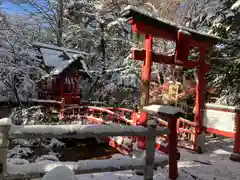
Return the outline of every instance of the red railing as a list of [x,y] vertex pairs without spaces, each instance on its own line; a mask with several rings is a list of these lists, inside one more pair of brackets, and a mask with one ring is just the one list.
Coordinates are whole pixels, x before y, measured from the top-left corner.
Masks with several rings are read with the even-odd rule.
[[[178,146],[181,147],[192,150],[194,150],[196,142],[196,133],[195,129],[196,127],[196,123],[192,122],[189,120],[182,118],[178,118],[177,123],[178,142]],[[167,135],[163,135],[159,137],[157,137],[156,142],[156,148],[164,152],[168,151],[167,150],[168,142],[168,137]],[[151,118],[156,120],[159,124],[159,125],[164,127],[168,127],[168,122],[160,118],[155,116],[151,116]]]
[[[130,125],[135,126],[137,125],[136,120],[132,120],[135,111],[129,109],[123,108],[105,107],[83,106],[74,106],[63,109],[63,116],[62,120],[67,121],[81,121],[82,124],[87,124],[91,123],[100,124],[110,124],[115,123],[119,125],[119,127],[122,125]],[[177,119],[178,144],[178,146],[193,150],[196,142],[195,135],[195,131],[196,123],[190,121],[182,118]],[[108,139],[111,146],[117,149],[124,154],[128,154],[132,151],[131,142],[136,142],[136,138],[132,137],[109,137]],[[156,149],[157,149],[167,154],[168,148],[168,135],[163,135],[156,138]],[[149,118],[155,119],[159,126],[168,127],[168,122],[156,116],[152,116]]]

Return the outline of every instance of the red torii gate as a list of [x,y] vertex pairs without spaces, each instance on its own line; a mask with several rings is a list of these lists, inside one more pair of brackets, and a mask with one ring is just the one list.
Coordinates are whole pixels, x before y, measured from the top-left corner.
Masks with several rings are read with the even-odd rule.
[[[121,11],[121,16],[128,19],[130,24],[132,25],[132,32],[145,34],[144,46],[144,50],[133,49],[132,54],[134,60],[139,60],[144,61],[142,68],[141,81],[141,85],[140,89],[141,93],[140,112],[140,116],[138,124],[145,126],[147,122],[147,113],[143,111],[143,107],[149,103],[149,86],[152,62],[159,63],[163,63],[171,65],[183,66],[183,67],[188,69],[197,68],[197,72],[198,80],[196,87],[196,98],[195,121],[197,125],[196,128],[196,135],[202,134],[202,126],[204,102],[204,96],[205,82],[204,78],[205,74],[211,70],[211,66],[205,60],[206,51],[213,48],[211,47],[216,44],[220,41],[220,38],[211,35],[200,33],[196,31],[170,23],[164,22],[166,21],[156,19],[141,13],[134,7],[130,6]],[[152,45],[153,37],[160,38],[171,41],[176,42],[176,47],[175,54],[171,56],[153,53],[152,49]],[[192,47],[197,47],[200,51],[199,55],[199,59],[195,61],[189,60],[188,56],[190,51]],[[139,140],[138,146],[141,150],[145,148],[145,140],[142,136]]]

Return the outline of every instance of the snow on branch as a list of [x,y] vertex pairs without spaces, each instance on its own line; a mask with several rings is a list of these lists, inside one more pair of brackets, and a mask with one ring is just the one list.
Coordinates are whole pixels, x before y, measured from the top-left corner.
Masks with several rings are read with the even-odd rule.
[[112,27],[117,25],[121,25],[122,22],[126,22],[126,19],[122,18],[118,18],[118,19],[109,23],[108,22],[107,29],[113,28]]

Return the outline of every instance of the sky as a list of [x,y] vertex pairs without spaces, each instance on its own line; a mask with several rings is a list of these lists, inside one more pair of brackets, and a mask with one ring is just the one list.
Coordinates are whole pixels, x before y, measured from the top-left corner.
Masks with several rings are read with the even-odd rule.
[[[2,6],[3,10],[9,13],[13,14],[17,14],[21,13],[21,14],[25,12],[24,9],[26,9],[31,10],[29,9],[30,7],[26,5],[21,5],[21,7],[18,5],[14,5],[16,4],[12,3],[12,0],[0,0],[1,3],[2,1]],[[182,2],[185,0],[180,0],[181,3],[180,8],[183,8],[184,4]]]
[[8,13],[13,14],[24,14],[25,10],[24,12],[24,9],[29,9],[29,6],[25,5],[21,5],[21,8],[20,6],[13,3],[12,2],[11,0],[0,0],[2,4],[1,5],[3,10]]

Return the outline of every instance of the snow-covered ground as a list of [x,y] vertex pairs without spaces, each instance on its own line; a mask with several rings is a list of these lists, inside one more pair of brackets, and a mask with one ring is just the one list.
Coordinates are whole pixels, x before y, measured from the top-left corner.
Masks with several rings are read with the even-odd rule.
[[[209,139],[206,149],[208,151],[203,154],[198,154],[192,153],[186,150],[181,149],[181,159],[178,164],[179,170],[179,180],[197,180],[195,179],[202,180],[240,180],[240,164],[236,162],[232,162],[229,158],[230,154],[232,151],[232,147],[233,141],[230,139],[219,137]],[[93,174],[86,174],[77,176],[78,180],[90,180],[88,179],[95,180],[140,180],[144,178],[136,175],[131,171],[122,171],[120,172],[99,173]],[[168,167],[162,169],[158,168],[154,175],[154,180],[168,180]]]
[[[206,151],[204,154],[197,154],[180,148],[181,158],[178,164],[179,170],[179,180],[240,180],[240,163],[232,162],[229,158],[232,151],[233,145],[233,140],[231,139],[221,137],[207,138]],[[8,152],[8,162],[15,164],[25,164],[31,162],[37,162],[47,160],[54,161],[58,161],[57,154],[54,154],[51,150],[51,148],[64,146],[64,143],[62,143],[56,139],[51,140],[46,142],[41,142],[43,146],[51,151],[46,155],[39,157],[33,161],[24,160],[27,155],[33,153],[30,149],[26,148],[22,148],[19,146],[20,144],[25,145],[25,147],[31,146],[37,142],[30,142],[32,141],[15,140],[16,146]],[[120,172],[115,172],[99,173],[78,175],[76,176],[78,180],[140,180],[144,178],[142,176],[138,176],[132,171],[122,171]],[[164,168],[158,168],[154,175],[154,180],[168,180],[168,167]],[[111,158],[130,158],[125,156],[124,156],[117,154]]]

